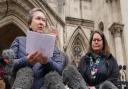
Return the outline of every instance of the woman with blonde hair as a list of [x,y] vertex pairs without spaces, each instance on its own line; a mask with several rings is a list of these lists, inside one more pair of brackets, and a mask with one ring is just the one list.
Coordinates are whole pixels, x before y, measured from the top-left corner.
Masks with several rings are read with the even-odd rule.
[[[31,87],[30,85],[31,89],[44,89],[44,85],[43,87],[44,81],[44,76],[48,73],[52,71],[56,71],[57,73],[61,74],[64,68],[64,58],[65,60],[64,56],[61,55],[61,52],[55,45],[53,55],[54,56],[50,57],[46,56],[45,54],[40,52],[40,50],[35,50],[34,52],[27,54],[26,51],[26,37],[22,36],[18,37],[16,37],[16,38],[13,42],[10,48],[14,51],[16,55],[16,59],[14,61],[14,71],[13,69],[14,77],[15,77],[18,70],[20,70],[22,68],[26,67],[26,66],[31,68],[34,74],[34,80],[32,85]],[[29,30],[39,33],[43,33],[46,32],[47,22],[46,14],[39,8],[33,8],[31,11],[30,9],[28,21]],[[37,43],[39,41],[38,39]],[[55,33],[54,35],[56,35]]]

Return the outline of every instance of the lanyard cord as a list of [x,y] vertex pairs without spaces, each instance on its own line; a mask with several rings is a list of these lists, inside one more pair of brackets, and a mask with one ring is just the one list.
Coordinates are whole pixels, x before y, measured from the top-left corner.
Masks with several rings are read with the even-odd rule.
[[99,66],[100,62],[100,57],[97,58],[95,63],[94,64],[93,59],[94,58],[90,57],[90,67],[91,71],[93,68],[97,68]]
[[94,64],[93,59],[94,58],[90,57],[90,68],[91,72],[91,76],[94,80],[96,77],[96,73],[98,72],[98,68],[96,67],[98,67],[100,63],[100,59],[102,58],[99,57],[97,58],[95,63]]

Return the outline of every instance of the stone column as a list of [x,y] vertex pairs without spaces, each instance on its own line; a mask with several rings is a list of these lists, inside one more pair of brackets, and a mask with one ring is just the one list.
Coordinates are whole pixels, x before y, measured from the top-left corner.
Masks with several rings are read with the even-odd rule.
[[122,22],[124,25],[123,33],[124,41],[125,53],[126,57],[125,64],[127,67],[127,81],[128,79],[128,0],[118,0],[120,1],[120,5],[122,17]]
[[114,22],[110,28],[110,30],[113,36],[114,36],[115,46],[116,58],[119,65],[124,65],[124,62],[123,49],[121,37],[121,34],[123,30],[123,25],[121,24],[115,23]]
[[112,0],[112,18],[113,22],[119,22],[120,18],[119,17],[119,11],[118,7],[119,7],[117,3],[117,0]]

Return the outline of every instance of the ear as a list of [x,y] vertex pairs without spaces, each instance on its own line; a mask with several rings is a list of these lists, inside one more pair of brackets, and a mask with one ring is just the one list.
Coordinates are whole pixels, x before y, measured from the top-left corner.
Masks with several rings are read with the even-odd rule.
[[46,18],[46,23],[45,27],[48,27],[48,22]]
[[32,29],[31,23],[29,26],[30,29]]
[[32,28],[30,24],[28,27],[31,32],[32,30]]

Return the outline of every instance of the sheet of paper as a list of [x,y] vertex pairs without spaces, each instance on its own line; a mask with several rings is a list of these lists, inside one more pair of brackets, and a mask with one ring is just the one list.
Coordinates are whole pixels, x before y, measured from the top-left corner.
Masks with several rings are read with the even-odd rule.
[[31,53],[36,51],[39,50],[48,57],[52,57],[53,55],[54,48],[56,36],[48,34],[39,33],[31,31],[28,31],[27,33],[26,48],[26,53]]

